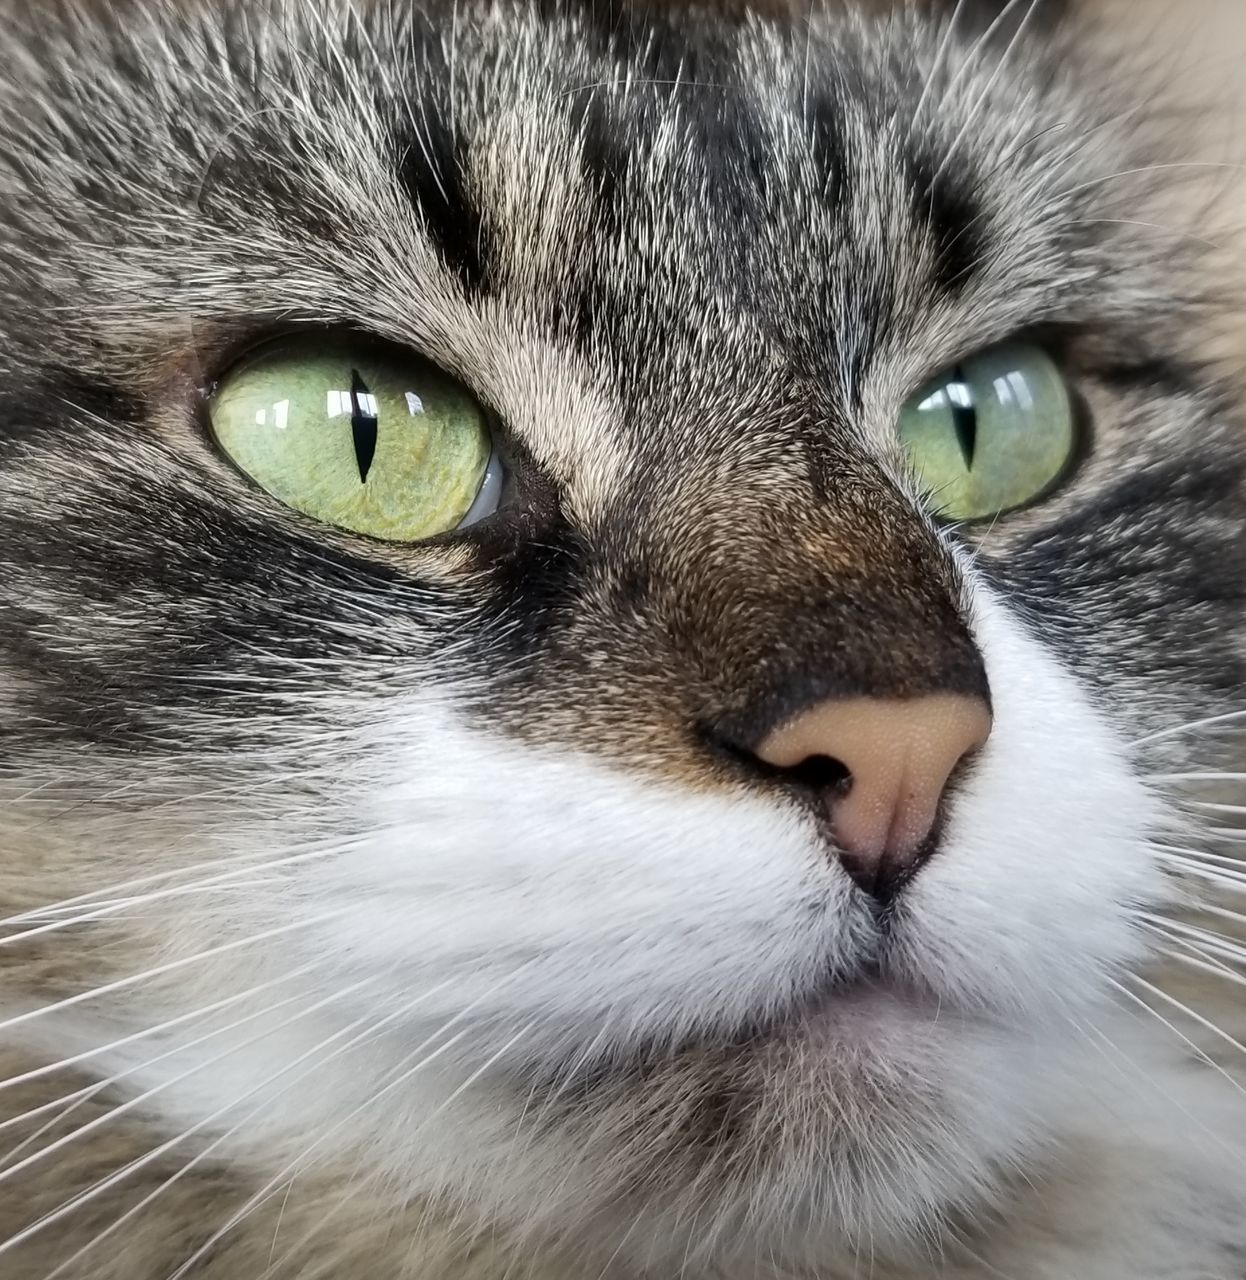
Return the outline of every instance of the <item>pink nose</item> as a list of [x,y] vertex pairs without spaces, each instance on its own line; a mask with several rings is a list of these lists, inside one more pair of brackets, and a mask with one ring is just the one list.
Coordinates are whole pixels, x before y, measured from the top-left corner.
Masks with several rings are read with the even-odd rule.
[[848,775],[830,799],[832,829],[845,870],[868,891],[882,897],[911,874],[929,853],[928,842],[948,780],[961,760],[984,745],[991,730],[991,714],[983,698],[942,692],[906,699],[854,696],[817,703],[769,734],[754,751],[758,757],[776,768],[793,769],[816,757],[836,761]]

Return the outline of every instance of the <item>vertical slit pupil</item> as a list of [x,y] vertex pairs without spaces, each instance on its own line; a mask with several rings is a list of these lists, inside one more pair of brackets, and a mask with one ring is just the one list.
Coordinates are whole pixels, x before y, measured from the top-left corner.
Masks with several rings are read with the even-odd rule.
[[951,385],[964,393],[963,399],[967,402],[962,403],[960,395],[952,395],[949,387],[948,399],[952,414],[953,426],[967,471],[972,469],[976,448],[977,424],[977,415],[962,367],[957,366],[953,369]]
[[351,370],[351,429],[361,484],[365,483],[376,453],[378,430],[378,419],[369,389],[356,368]]

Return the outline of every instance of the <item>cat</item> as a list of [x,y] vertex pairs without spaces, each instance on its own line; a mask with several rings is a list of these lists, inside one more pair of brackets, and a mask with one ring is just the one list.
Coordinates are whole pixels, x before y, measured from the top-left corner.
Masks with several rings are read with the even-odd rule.
[[1246,676],[1246,442],[1236,389],[1202,355],[1217,301],[1201,243],[1148,211],[1198,174],[1183,126],[1149,106],[1138,75],[1045,2],[815,6],[795,12],[528,0],[4,0],[0,105],[0,1269],[6,1280],[519,1280],[916,1280],[1242,1280],[1246,1275],[1246,1107],[1237,1078],[1242,961],[1234,732]]

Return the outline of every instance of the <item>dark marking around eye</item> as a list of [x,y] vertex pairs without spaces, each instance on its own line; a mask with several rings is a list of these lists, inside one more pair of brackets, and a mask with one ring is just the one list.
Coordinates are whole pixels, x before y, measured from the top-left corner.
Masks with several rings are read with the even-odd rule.
[[363,398],[371,396],[369,390],[357,369],[351,369],[351,428],[361,483],[365,483],[376,452],[378,432],[378,418],[374,412],[368,412],[375,407],[372,402]]
[[976,449],[977,419],[976,410],[971,403],[967,405],[961,404],[952,398],[951,391],[952,384],[962,388],[968,387],[963,371],[959,365],[952,372],[952,379],[947,392],[957,439],[967,470],[972,469]]

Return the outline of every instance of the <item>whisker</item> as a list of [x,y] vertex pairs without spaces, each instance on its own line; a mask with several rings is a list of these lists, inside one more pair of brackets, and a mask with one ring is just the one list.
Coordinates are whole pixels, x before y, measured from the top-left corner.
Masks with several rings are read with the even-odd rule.
[[[180,1072],[130,1099],[35,1152],[17,1163],[0,1170],[0,1184],[19,1172],[97,1130],[115,1119],[132,1111],[171,1088],[235,1055],[239,1050],[247,1048],[315,1013],[326,1006],[379,981],[377,977],[369,977],[332,993],[276,1024],[268,1024],[256,1035]],[[279,1009],[304,997],[295,994],[269,1008],[239,1020],[237,1026],[260,1017],[266,1018]],[[215,1038],[233,1028],[224,1028],[201,1038],[199,1042]],[[174,1050],[174,1054],[184,1051],[185,1046]]]
[[[46,918],[54,922],[60,920],[72,922],[76,911],[81,911],[80,919],[87,922],[104,917],[98,914],[110,908],[139,907],[154,899],[148,895],[135,895],[128,897],[100,899],[85,911],[77,907],[53,907],[33,909],[30,913],[32,923]],[[281,878],[274,876],[259,878],[252,876],[245,867],[238,871],[238,877],[247,877],[234,882],[215,884],[192,884],[170,891],[170,895],[218,892],[222,894],[248,891],[257,887],[283,883]]]
[[240,869],[238,855],[206,861],[186,867],[161,872],[114,884],[103,889],[97,889],[1,919],[0,928],[30,923],[42,913],[93,902],[102,894],[117,894],[174,878],[181,875],[188,875],[218,867],[231,868],[219,877],[212,877],[195,883],[207,884],[239,874],[242,869],[252,871],[299,864],[305,861],[328,856],[355,847],[356,841],[333,840],[316,843],[309,849],[277,859],[266,859],[256,864],[244,863]]
[[[107,1043],[14,1076],[0,1079],[0,1092],[67,1069],[95,1057],[103,1055],[223,1009],[258,994],[324,967],[327,961],[319,960],[201,1007]],[[6,1119],[0,1126],[12,1122]]]
[[[944,89],[940,99],[940,106],[936,110],[936,117],[967,75],[975,70],[979,55],[994,35],[999,26],[1006,18],[1018,0],[1008,0],[999,13],[967,50],[964,57]],[[954,13],[953,20],[958,16]]]
[[[77,1138],[105,1120],[113,1119],[129,1110],[129,1106],[114,1108],[87,1126],[80,1127],[47,1148],[42,1148],[31,1157],[14,1164],[21,1153],[91,1100],[138,1071],[149,1069],[160,1062],[213,1039],[260,1017],[267,1017],[301,997],[291,996],[263,1010],[228,1024],[215,1032],[198,1037],[184,1045],[177,1046],[82,1089],[69,1106],[65,1107],[26,1138],[6,1152],[0,1164],[0,1182],[11,1172],[37,1162],[43,1156]],[[25,1114],[28,1117],[46,1109],[40,1108]],[[169,1084],[180,1082],[183,1076],[172,1079]]]
[[1173,736],[1196,731],[1210,727],[1229,724],[1246,718],[1246,709],[1225,713],[1199,720],[1180,724],[1150,734],[1132,741],[1129,745],[1136,747],[1146,745]]
[[[1160,917],[1148,917],[1148,922],[1159,932],[1171,935],[1175,933],[1198,941],[1203,948],[1229,959],[1246,963],[1246,945],[1233,942],[1207,930],[1175,920],[1171,920]],[[1210,911],[1214,909],[1207,905],[1204,910]]]
[[[1205,902],[1200,904],[1200,912],[1208,914],[1240,924],[1246,924],[1246,915],[1213,902]],[[1243,951],[1246,953],[1246,946]]]
[[1175,867],[1210,878],[1223,885],[1240,885],[1246,883],[1246,875],[1239,860],[1231,858],[1206,858],[1184,855],[1174,851],[1168,852],[1156,850],[1157,857],[1166,866]]
[[964,7],[965,0],[957,0],[938,47],[930,70],[925,80],[915,108],[909,122],[907,137],[911,141],[913,133],[922,111],[939,74],[942,70],[954,36],[956,28]]
[[[234,1214],[218,1231],[171,1275],[167,1280],[180,1280],[206,1252],[257,1208],[292,1175],[296,1176],[299,1168],[314,1151],[337,1130],[374,1105],[395,1088],[399,1087],[443,1050],[439,1049],[428,1058],[407,1069],[362,1103],[291,1161]],[[499,1061],[532,1029],[533,1023],[528,1023],[512,1036],[478,1068],[470,1074],[425,1119],[425,1124],[444,1112]]]
[[[1184,1016],[1189,1018],[1240,1053],[1246,1056],[1246,1046],[1216,1024],[1157,986],[1134,974],[1131,979],[1151,995],[1160,1000]],[[1246,1095],[1246,1088],[1218,1064],[1192,1040],[1182,1037],[1207,1064],[1217,1068],[1238,1091]],[[1130,993],[1133,999],[1159,1016],[1153,1007],[1135,993]],[[1177,1034],[1181,1034],[1171,1023],[1167,1023]],[[1123,990],[1123,985],[1113,983]]]
[[[1232,1084],[1238,1084],[1202,1047],[1197,1044],[1156,1009],[1121,983],[1110,977],[1107,981],[1121,994],[1161,1025],[1169,1030],[1190,1050],[1197,1061],[1222,1075]],[[1246,1089],[1242,1089],[1241,1093],[1246,1093]]]
[[1174,773],[1156,773],[1144,775],[1152,780],[1163,781],[1190,781],[1201,782],[1246,781],[1246,772],[1176,772]]
[[1178,240],[1187,240],[1213,250],[1222,250],[1224,246],[1194,232],[1147,220],[1124,218],[1112,218],[1099,216],[1071,219],[1069,225],[1078,226],[1101,225],[1110,225],[1144,229],[1161,232]]
[[1200,849],[1162,844],[1151,844],[1151,848],[1164,855],[1180,856],[1191,860],[1225,868],[1227,874],[1236,872],[1246,876],[1246,857],[1239,857],[1231,855],[1217,854]]
[[1185,872],[1207,878],[1225,886],[1246,884],[1246,868],[1239,859],[1214,855],[1200,856],[1181,850],[1152,846],[1153,851],[1161,863],[1168,867],[1175,867]]
[[[239,882],[185,886],[136,897],[110,901],[66,917],[35,926],[7,936],[0,937],[0,947],[15,945],[43,935],[95,923],[121,915],[133,916],[137,908],[144,908],[157,901],[257,888],[261,882],[248,879]],[[246,875],[242,870],[237,875]]]
[[[932,192],[951,162],[1008,63],[1014,51],[1021,43],[1032,19],[1043,5],[1044,0],[1028,0],[1028,8],[1002,53],[995,68],[981,92],[970,108],[964,122],[947,149],[927,187]],[[1020,0],[1008,0],[991,25],[983,39],[984,43]]]
[[[1073,1025],[1077,1026],[1099,1038],[1119,1061],[1114,1064],[1118,1073],[1124,1076],[1123,1063],[1166,1105],[1173,1107],[1216,1146],[1240,1162],[1242,1158],[1240,1151],[1234,1149],[1204,1121],[1194,1115],[1173,1096],[1171,1092],[1145,1072],[1139,1064],[1119,1047],[1102,1029],[1092,1024],[1073,1020]],[[1199,1052],[1199,1060],[1214,1067],[1206,1055]],[[1112,1061],[1108,1054],[1104,1053],[1105,1058]]]
[[1246,893],[1246,877],[1227,873],[1184,858],[1169,855],[1164,858],[1164,863],[1180,876],[1192,878],[1207,884],[1213,884],[1223,891],[1231,893]]
[[736,92],[736,87],[726,82],[715,82],[691,80],[686,78],[665,79],[650,77],[629,77],[610,80],[603,80],[576,85],[560,91],[554,95],[556,100],[587,92],[595,92],[602,89],[629,89],[646,85],[650,86],[672,88],[700,88]]
[[[132,1161],[0,1243],[0,1256],[96,1198],[228,1114],[257,1093],[264,1091],[334,1041],[364,1023],[368,1024],[358,1036],[337,1048],[334,1053],[299,1072],[275,1095],[264,1100],[237,1123],[203,1148],[171,1177],[133,1206],[53,1271],[45,1280],[53,1280],[177,1181],[300,1081],[350,1049],[373,1032],[377,1025],[368,1014],[303,1052],[277,1072],[150,1151]],[[434,992],[424,992],[413,1004],[428,998]],[[443,1026],[424,1045],[445,1031]],[[399,1016],[407,1011],[406,1007],[390,1017]],[[439,1047],[438,1054],[448,1048],[449,1044]]]
[[1063,190],[1064,194],[1071,195],[1107,182],[1131,176],[1139,176],[1172,170],[1209,169],[1246,172],[1246,166],[1237,163],[1206,161],[1178,162],[1158,163],[1096,176],[1083,182]]
[[1183,942],[1175,938],[1170,940],[1176,945],[1188,947],[1194,954],[1183,954],[1165,949],[1164,954],[1167,959],[1230,981],[1238,985],[1246,985],[1246,976],[1233,970],[1223,963],[1207,957],[1195,944]]
[[[56,1114],[23,1140],[8,1150],[0,1160],[0,1166],[6,1166],[57,1124],[67,1119],[74,1111],[114,1085],[139,1071],[148,1070],[159,1063],[238,1028],[259,1017],[267,1017],[301,996],[294,996],[185,1042],[63,1096],[0,1122],[0,1130],[29,1121],[53,1109]],[[120,1045],[158,1032],[194,1016],[201,1016],[204,1011],[200,1010],[116,1042]],[[63,1062],[28,1072],[2,1082],[5,1086],[45,1075],[64,1066]],[[278,982],[321,967],[323,961],[272,983],[268,983],[219,1004],[233,1003]],[[68,1061],[76,1061],[107,1051],[101,1047]]]
[[303,919],[210,948],[187,957],[183,957],[123,978],[10,1018],[0,1022],[0,1031],[7,1030],[52,1013],[62,1011],[136,985],[143,982],[264,941],[339,918],[346,912],[344,908]]

